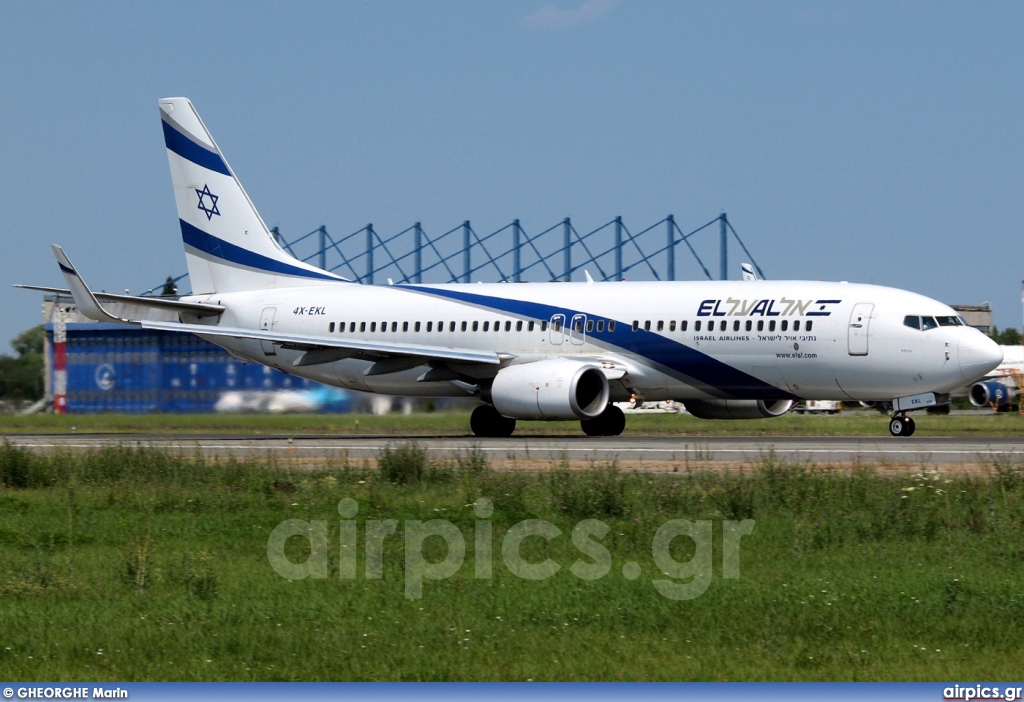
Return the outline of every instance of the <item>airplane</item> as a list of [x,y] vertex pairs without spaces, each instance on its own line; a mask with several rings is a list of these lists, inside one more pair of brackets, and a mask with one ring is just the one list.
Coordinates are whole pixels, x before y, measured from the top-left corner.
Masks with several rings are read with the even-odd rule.
[[[810,281],[594,282],[588,274],[586,282],[362,285],[293,258],[275,240],[190,100],[171,97],[158,102],[192,292],[176,300],[93,293],[61,247],[51,246],[69,288],[21,287],[73,295],[80,311],[91,319],[194,334],[240,357],[339,388],[392,395],[479,398],[469,422],[478,437],[510,437],[518,420],[577,420],[587,436],[616,436],[625,429],[625,417],[617,402],[682,401],[691,415],[709,419],[746,419],[782,416],[802,400],[891,401],[890,435],[908,437],[916,431],[911,411],[949,402],[949,392],[988,375],[1004,358],[998,344],[965,323],[949,306],[913,292],[873,285]],[[179,321],[146,319],[146,308],[173,309]]]
[[953,394],[957,395],[966,394],[974,407],[992,407],[999,411],[1009,411],[1019,404],[1016,398],[1024,391],[1024,346],[1018,345],[1000,346],[1004,356],[1003,362],[983,378]]

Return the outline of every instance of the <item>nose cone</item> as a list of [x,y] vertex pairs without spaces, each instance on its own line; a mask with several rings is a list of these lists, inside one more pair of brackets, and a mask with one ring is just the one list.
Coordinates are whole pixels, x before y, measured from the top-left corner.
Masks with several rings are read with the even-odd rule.
[[958,351],[961,373],[967,381],[972,382],[984,376],[1003,362],[1003,353],[1001,348],[990,338],[980,332],[974,333],[969,332],[962,334],[959,343]]

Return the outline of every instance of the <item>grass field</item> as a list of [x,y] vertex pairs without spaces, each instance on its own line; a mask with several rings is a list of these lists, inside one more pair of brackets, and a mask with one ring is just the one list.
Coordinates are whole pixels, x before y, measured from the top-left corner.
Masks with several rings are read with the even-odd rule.
[[[403,436],[469,435],[469,412],[438,412],[403,415],[316,414],[308,415],[183,415],[163,414],[145,415],[103,414],[62,416],[47,414],[26,416],[0,415],[0,434],[33,433],[81,432],[144,433],[347,434],[373,434]],[[779,418],[741,421],[703,420],[687,415],[644,414],[627,416],[626,434],[655,435],[703,436],[716,435],[774,436],[808,435],[833,436],[887,436],[887,417],[876,411],[845,411],[836,416],[821,416],[789,414]],[[1024,432],[1024,417],[1016,413],[975,412],[969,414],[943,415],[917,414],[917,436],[1017,436]],[[522,422],[517,425],[516,436],[582,434],[578,422]]]
[[[916,477],[882,477],[863,464],[832,473],[766,459],[748,475],[695,473],[655,476],[620,472],[608,464],[583,473],[512,474],[492,471],[478,454],[448,463],[430,463],[415,445],[402,445],[371,471],[360,465],[331,465],[302,474],[258,460],[215,462],[148,449],[117,447],[79,454],[34,454],[3,444],[0,452],[0,678],[11,680],[923,680],[1019,679],[1024,660],[1024,465],[992,464],[990,476],[942,478],[926,469]],[[657,528],[675,517],[712,522],[712,578],[703,596],[677,601],[658,594],[652,581],[662,579],[651,550]],[[405,597],[403,536],[409,519],[450,521],[466,538],[466,562],[451,578],[424,582],[420,600]],[[329,546],[326,579],[286,580],[267,561],[268,534],[285,519],[326,521]],[[522,544],[528,562],[550,558],[562,568],[546,580],[521,580],[502,563],[502,539],[510,527],[528,517],[548,520],[562,532],[549,542],[532,536]],[[574,525],[585,519],[602,519],[611,529],[601,542],[611,554],[611,572],[595,581],[578,578],[569,568],[581,555],[569,537]],[[359,569],[356,579],[342,579],[339,503],[345,497],[358,502]],[[755,519],[754,530],[739,543],[739,578],[723,578],[723,520]],[[380,531],[382,519],[398,520],[397,535],[384,538],[381,580],[365,577],[363,535]],[[479,520],[492,524],[492,578],[475,578],[475,529]],[[688,537],[674,540],[670,554],[679,563],[703,553]],[[446,558],[445,542],[431,536],[422,549],[432,563]],[[491,519],[478,520],[471,505],[481,497],[494,501]],[[309,541],[296,537],[287,542],[293,562],[303,561]],[[629,561],[638,564],[639,578],[626,579]]]

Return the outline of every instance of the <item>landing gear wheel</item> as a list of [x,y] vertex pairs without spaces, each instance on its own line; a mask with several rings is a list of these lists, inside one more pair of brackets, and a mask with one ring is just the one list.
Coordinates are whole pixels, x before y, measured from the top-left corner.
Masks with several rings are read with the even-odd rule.
[[889,431],[892,436],[902,436],[904,432],[904,418],[900,417],[892,417],[889,424]]
[[581,427],[585,434],[589,436],[617,436],[621,434],[625,427],[625,416],[621,409],[613,405],[609,404],[603,412],[593,419],[581,420]]
[[470,421],[471,429],[475,436],[488,438],[497,437],[509,437],[514,432],[517,420],[504,417],[491,405],[480,405],[472,412]]
[[908,437],[912,435],[916,429],[915,421],[908,417],[892,417],[889,424],[889,430],[892,436],[897,436]]

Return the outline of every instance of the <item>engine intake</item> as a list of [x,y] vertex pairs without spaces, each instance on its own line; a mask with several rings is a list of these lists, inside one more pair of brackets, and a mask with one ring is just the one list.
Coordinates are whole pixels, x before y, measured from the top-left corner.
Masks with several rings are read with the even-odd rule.
[[1012,399],[1018,395],[1019,391],[1017,387],[1001,380],[988,380],[972,384],[969,393],[970,402],[975,407],[988,407],[994,405],[998,407],[1004,407],[1009,405]]
[[692,415],[702,419],[755,419],[781,416],[794,407],[796,401],[790,400],[765,401],[761,400],[731,400],[716,399],[712,400],[688,400],[684,402],[685,407]]
[[498,372],[490,388],[490,400],[499,413],[507,417],[522,419],[562,420],[569,419],[588,419],[596,417],[607,407],[609,399],[609,384],[604,372],[592,363],[562,358],[507,366]]

